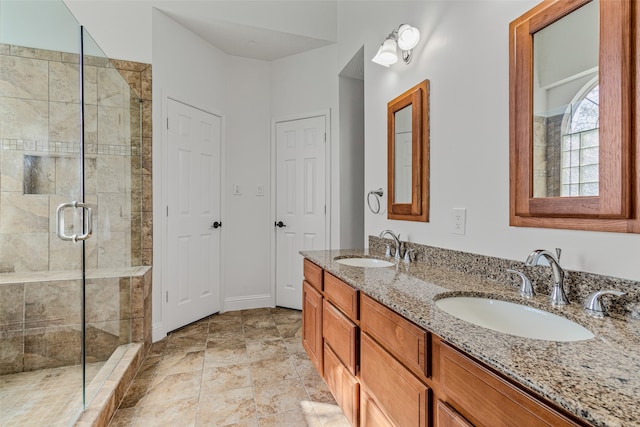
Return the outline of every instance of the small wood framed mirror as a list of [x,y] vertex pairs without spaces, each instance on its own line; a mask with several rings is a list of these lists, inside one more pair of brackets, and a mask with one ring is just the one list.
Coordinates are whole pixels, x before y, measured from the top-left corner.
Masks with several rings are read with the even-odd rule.
[[429,96],[429,81],[425,80],[389,102],[387,110],[388,114],[388,219],[429,222],[429,110],[428,106]]

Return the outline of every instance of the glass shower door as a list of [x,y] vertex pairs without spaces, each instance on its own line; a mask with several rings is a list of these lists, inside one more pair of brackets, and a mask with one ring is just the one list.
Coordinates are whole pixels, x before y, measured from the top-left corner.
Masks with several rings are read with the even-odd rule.
[[0,424],[70,425],[83,410],[83,238],[89,237],[90,215],[83,206],[81,147],[82,143],[79,51],[80,27],[62,1],[22,1],[0,0],[0,345],[2,349],[0,361],[1,403]]
[[84,291],[85,311],[84,315],[85,345],[85,401],[89,403],[116,365],[131,339],[131,299],[132,289],[131,282],[123,278],[131,275],[132,249],[137,240],[131,236],[139,233],[140,227],[134,228],[133,212],[140,210],[140,183],[134,183],[132,168],[140,167],[141,119],[141,106],[139,98],[133,93],[131,87],[87,31],[82,30],[83,109],[84,122],[82,159],[84,180],[84,202],[92,208],[93,222],[91,237],[84,242],[85,287]]

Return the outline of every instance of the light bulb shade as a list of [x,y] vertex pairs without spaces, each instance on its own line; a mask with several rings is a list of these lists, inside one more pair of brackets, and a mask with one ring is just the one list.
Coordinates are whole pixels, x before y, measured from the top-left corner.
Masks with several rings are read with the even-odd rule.
[[414,48],[418,43],[420,39],[420,33],[418,29],[407,24],[402,24],[399,28],[397,34],[397,44],[400,49],[405,50],[410,50]]
[[384,43],[382,44],[374,58],[371,60],[375,63],[388,67],[398,61],[397,49],[397,45],[394,39],[386,39]]

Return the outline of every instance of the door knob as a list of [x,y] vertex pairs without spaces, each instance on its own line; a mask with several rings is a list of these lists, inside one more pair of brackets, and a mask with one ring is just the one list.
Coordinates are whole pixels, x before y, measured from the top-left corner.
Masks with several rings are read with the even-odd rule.
[[216,228],[221,228],[222,226],[222,222],[214,221],[211,227],[211,228],[218,229]]
[[278,221],[277,223],[276,221],[274,225],[280,228],[285,227],[287,226],[281,221]]

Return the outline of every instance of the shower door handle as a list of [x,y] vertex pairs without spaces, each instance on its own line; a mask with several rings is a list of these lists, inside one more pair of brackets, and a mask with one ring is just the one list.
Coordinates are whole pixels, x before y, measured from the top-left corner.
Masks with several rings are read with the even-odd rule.
[[[58,236],[61,240],[77,242],[79,240],[87,240],[92,234],[92,208],[87,204],[74,201],[70,203],[64,203],[58,206],[56,212],[56,231]],[[73,209],[82,208],[84,211],[84,226],[85,233],[80,235],[75,234],[70,236],[65,234],[64,210],[68,208],[75,208]]]

